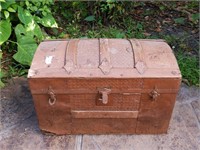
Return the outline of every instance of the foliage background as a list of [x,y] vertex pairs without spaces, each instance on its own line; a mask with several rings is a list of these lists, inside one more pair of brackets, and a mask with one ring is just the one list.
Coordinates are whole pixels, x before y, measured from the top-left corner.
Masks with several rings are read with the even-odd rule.
[[[182,1],[171,2],[163,2],[155,1],[141,2],[119,1],[110,0],[102,1],[71,1],[43,0],[22,1],[8,0],[0,0],[1,4],[0,41],[1,49],[0,54],[1,64],[0,79],[4,81],[8,78],[16,76],[26,75],[36,48],[39,43],[44,39],[67,38],[98,38],[102,37],[113,38],[161,38],[166,40],[173,49],[177,59],[183,76],[183,80],[185,83],[199,86],[199,78],[200,74],[199,63],[199,1],[181,2]],[[0,86],[3,86],[3,82],[0,82]]]

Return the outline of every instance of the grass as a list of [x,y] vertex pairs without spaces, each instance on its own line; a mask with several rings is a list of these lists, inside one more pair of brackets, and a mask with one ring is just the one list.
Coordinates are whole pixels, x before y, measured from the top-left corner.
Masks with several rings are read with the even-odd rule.
[[188,56],[188,55],[181,52],[177,52],[179,53],[176,53],[176,56],[178,63],[179,66],[182,74],[183,80],[183,81],[189,85],[193,85],[200,86],[199,82],[200,74],[199,62],[197,57],[193,56]]

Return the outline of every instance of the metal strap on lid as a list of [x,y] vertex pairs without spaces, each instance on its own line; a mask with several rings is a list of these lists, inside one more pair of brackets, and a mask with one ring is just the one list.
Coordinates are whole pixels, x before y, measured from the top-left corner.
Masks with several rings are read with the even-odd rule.
[[134,66],[135,64],[134,68],[136,68],[139,73],[142,74],[147,70],[147,67],[145,62],[143,49],[141,44],[138,40],[134,39],[129,39],[130,42],[133,49],[134,57]]
[[64,68],[67,72],[69,74],[76,68],[77,64],[77,49],[79,41],[78,39],[73,39],[75,40],[71,40],[69,41],[66,49],[65,60]]
[[107,50],[109,50],[108,45],[108,39],[99,39],[100,51],[100,55],[99,53],[100,59],[100,63],[99,67],[101,70],[106,76],[107,73],[108,75],[112,67],[111,62],[110,56],[110,52]]

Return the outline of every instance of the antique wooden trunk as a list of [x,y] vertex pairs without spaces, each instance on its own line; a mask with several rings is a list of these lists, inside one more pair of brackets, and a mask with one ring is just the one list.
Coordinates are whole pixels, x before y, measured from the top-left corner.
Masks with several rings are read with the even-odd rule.
[[61,135],[62,134],[116,134],[120,133],[127,134],[155,134],[166,133],[168,128],[176,97],[181,81],[181,75],[176,60],[172,51],[168,44],[162,40],[148,40],[126,39],[73,39],[69,40],[59,40],[45,41],[40,44],[35,54],[28,76],[29,83],[31,92],[33,96],[35,108],[41,130]]

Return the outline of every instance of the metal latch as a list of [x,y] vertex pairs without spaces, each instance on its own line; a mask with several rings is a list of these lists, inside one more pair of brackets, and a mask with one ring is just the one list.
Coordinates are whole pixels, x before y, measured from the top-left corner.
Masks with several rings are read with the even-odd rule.
[[154,90],[152,90],[149,94],[153,101],[157,100],[157,97],[160,96],[160,95],[155,87]]
[[101,98],[97,99],[101,101],[102,101],[103,104],[107,104],[108,102],[108,94],[112,93],[111,92],[111,89],[105,88],[100,90],[99,91],[100,95],[101,93]]

